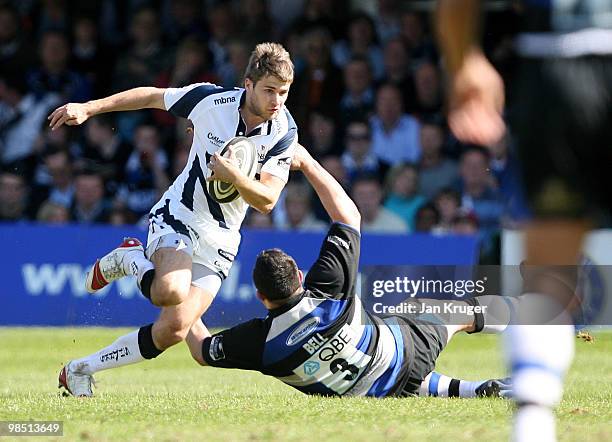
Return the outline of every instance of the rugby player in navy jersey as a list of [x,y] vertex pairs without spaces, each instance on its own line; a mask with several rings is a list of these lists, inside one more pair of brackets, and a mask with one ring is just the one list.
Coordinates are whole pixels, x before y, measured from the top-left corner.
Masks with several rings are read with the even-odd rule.
[[[238,250],[241,237],[239,230],[249,206],[266,213],[272,210],[288,178],[291,156],[297,141],[297,127],[285,104],[293,78],[293,65],[287,51],[277,43],[261,43],[253,50],[245,73],[244,88],[223,88],[207,83],[194,84],[179,88],[140,87],[86,103],[69,103],[58,108],[49,116],[50,126],[54,129],[62,125],[79,125],[97,114],[150,108],[166,110],[176,116],[191,119],[194,129],[194,136],[186,167],[149,213],[149,228],[146,251],[138,239],[128,238],[118,247],[96,262],[86,277],[86,291],[96,292],[119,278],[134,274],[144,296],[162,309],[157,321],[121,337],[110,345],[88,356],[70,362],[60,371],[59,382],[73,396],[92,396],[93,374],[99,371],[141,362],[158,356],[166,349],[182,341],[192,325],[208,308],[229,272]],[[257,173],[253,179],[245,175],[230,158],[220,156],[219,152],[228,141],[239,136],[248,137],[256,146],[258,158]],[[207,178],[232,183],[239,193],[237,199],[220,204],[209,193],[206,184]],[[212,171],[212,176],[206,177],[207,168]]]
[[292,257],[278,249],[265,250],[258,255],[253,271],[253,278],[257,291],[257,296],[268,310],[267,317],[246,322],[211,336],[201,320],[192,327],[186,341],[194,358],[202,365],[258,371],[274,377],[306,394],[378,397],[420,395],[471,397],[486,395],[505,395],[511,391],[507,379],[470,382],[450,378],[433,372],[436,358],[456,332],[498,332],[499,327],[487,325],[484,317],[471,316],[468,323],[461,325],[434,325],[401,316],[376,317],[366,313],[355,293],[360,252],[360,213],[338,182],[314,160],[302,146],[297,145],[291,168],[301,170],[315,190],[333,223],[324,240],[318,258],[305,277]]

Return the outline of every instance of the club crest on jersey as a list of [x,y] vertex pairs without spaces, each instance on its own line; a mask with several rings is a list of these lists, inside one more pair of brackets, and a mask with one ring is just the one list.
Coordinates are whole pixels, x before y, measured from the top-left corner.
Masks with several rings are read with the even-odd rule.
[[288,337],[286,341],[286,345],[292,346],[300,342],[316,329],[320,321],[320,317],[312,317],[298,326]]
[[319,363],[315,361],[307,361],[304,365],[304,373],[307,375],[311,376],[315,374],[320,368],[320,363]]

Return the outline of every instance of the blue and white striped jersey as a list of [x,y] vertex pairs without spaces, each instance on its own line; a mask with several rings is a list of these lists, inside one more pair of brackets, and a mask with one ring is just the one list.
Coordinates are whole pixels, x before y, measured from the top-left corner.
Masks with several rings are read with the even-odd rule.
[[204,340],[202,352],[205,360],[210,366],[261,371],[307,394],[363,396],[383,397],[397,392],[408,369],[404,340],[399,324],[393,318],[385,319],[371,316],[364,310],[355,294],[360,248],[360,235],[355,229],[335,222],[330,229],[324,241],[318,258],[304,280],[305,291],[281,307],[271,310],[266,318],[252,320],[216,334]]
[[221,204],[212,199],[206,190],[205,181],[209,159],[217,151],[231,138],[237,136],[248,136],[258,148],[259,163],[256,178],[262,173],[266,172],[287,181],[294,147],[297,142],[297,127],[287,108],[283,107],[274,119],[266,121],[247,134],[245,125],[239,111],[245,100],[246,92],[243,88],[222,88],[209,83],[199,83],[180,88],[167,88],[164,94],[165,107],[173,115],[190,119],[194,127],[194,137],[186,167],[176,179],[162,199],[170,198],[179,201],[188,209],[193,212],[198,222],[220,227],[224,229],[238,231],[246,213],[248,205],[241,197],[229,203]]

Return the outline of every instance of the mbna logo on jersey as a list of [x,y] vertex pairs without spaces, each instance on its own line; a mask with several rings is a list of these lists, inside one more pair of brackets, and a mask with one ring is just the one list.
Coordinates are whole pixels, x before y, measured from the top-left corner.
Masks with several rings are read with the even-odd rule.
[[304,339],[315,330],[318,325],[321,319],[317,317],[313,317],[299,325],[288,337],[286,341],[286,345],[292,346],[300,342]]

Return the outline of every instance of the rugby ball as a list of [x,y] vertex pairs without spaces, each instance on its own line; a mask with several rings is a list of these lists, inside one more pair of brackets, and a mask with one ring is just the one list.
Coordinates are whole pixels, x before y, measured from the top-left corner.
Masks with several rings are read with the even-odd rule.
[[[258,158],[255,145],[252,141],[245,137],[234,137],[227,142],[220,151],[221,156],[229,156],[229,149],[231,148],[242,172],[251,179],[255,177],[258,163]],[[210,196],[219,203],[228,203],[237,199],[240,195],[234,184],[216,180],[207,182],[207,189]]]

